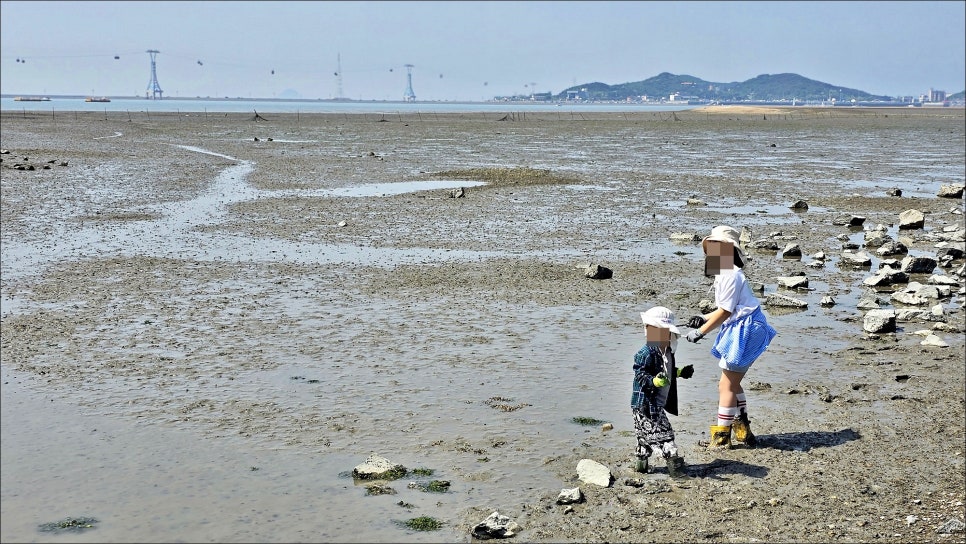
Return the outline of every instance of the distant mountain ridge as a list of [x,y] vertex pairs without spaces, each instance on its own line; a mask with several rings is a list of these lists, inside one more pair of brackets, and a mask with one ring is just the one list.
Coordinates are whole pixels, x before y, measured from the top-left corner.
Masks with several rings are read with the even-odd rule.
[[893,101],[895,97],[871,94],[860,90],[847,88],[809,79],[800,75],[791,73],[773,74],[763,74],[743,82],[722,83],[706,81],[691,75],[664,72],[647,80],[610,85],[598,81],[570,87],[554,97],[564,100],[578,96],[582,99],[589,100],[623,101],[629,98],[636,100],[645,95],[650,100],[667,99],[676,93],[679,100],[695,99],[705,101],[825,101],[833,99],[837,102],[864,101]]

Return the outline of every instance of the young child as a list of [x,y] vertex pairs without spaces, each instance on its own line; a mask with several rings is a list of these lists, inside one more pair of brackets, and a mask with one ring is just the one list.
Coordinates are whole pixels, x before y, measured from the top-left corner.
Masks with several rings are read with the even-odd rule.
[[719,401],[717,425],[711,425],[711,439],[708,445],[709,449],[730,448],[732,428],[736,440],[754,448],[757,441],[751,430],[747,410],[747,400],[740,382],[756,359],[765,351],[777,332],[768,323],[758,301],[750,289],[743,268],[747,259],[739,244],[739,233],[731,226],[716,226],[702,242],[705,258],[705,275],[714,275],[714,287],[716,309],[709,314],[690,318],[686,326],[696,329],[686,335],[686,340],[695,343],[717,327],[721,326],[711,350],[712,355],[720,359],[719,363],[722,373],[719,383]]
[[634,377],[631,403],[637,438],[636,454],[637,458],[636,471],[647,473],[650,455],[655,451],[665,459],[669,475],[673,477],[683,476],[684,459],[678,453],[673,430],[666,413],[677,415],[677,397],[676,378],[689,379],[693,374],[693,365],[688,365],[680,370],[676,368],[674,353],[680,332],[674,323],[676,317],[668,308],[658,306],[641,313],[646,335],[646,343],[634,356]]

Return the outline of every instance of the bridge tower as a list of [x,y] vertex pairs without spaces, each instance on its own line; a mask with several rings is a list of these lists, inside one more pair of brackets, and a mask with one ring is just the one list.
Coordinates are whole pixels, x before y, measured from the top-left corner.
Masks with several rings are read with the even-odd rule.
[[410,64],[403,65],[407,68],[407,87],[404,93],[403,99],[407,102],[411,102],[416,100],[416,97],[412,87],[412,75],[411,71],[414,65]]
[[149,82],[146,93],[146,98],[155,99],[161,99],[163,92],[159,85],[156,73],[156,55],[160,52],[154,49],[145,51],[150,55],[151,63],[151,79]]

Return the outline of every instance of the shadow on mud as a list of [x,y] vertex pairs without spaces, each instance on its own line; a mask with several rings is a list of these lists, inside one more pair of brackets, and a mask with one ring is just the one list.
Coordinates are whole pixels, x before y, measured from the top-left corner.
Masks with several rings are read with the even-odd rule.
[[838,431],[830,432],[811,431],[792,433],[785,433],[757,436],[757,448],[770,448],[785,451],[809,451],[815,448],[838,446],[850,441],[861,439],[861,434],[849,427]]
[[691,477],[717,479],[721,479],[725,475],[742,475],[751,478],[762,478],[768,475],[768,468],[763,466],[746,463],[741,461],[724,459],[717,459],[709,463],[703,464],[688,464],[685,471]]

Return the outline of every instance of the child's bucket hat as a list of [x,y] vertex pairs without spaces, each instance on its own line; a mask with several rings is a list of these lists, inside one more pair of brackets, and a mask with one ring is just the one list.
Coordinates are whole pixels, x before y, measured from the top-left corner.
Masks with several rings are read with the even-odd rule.
[[743,249],[740,247],[739,232],[731,226],[721,225],[713,228],[710,235],[706,237],[702,240],[702,249],[707,255],[707,241],[727,242],[732,244],[735,248],[743,262],[748,262]]
[[672,311],[665,307],[658,306],[641,313],[642,320],[645,325],[649,325],[660,328],[668,329],[675,334],[680,335],[680,330],[674,325],[675,316]]

